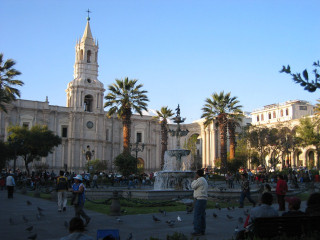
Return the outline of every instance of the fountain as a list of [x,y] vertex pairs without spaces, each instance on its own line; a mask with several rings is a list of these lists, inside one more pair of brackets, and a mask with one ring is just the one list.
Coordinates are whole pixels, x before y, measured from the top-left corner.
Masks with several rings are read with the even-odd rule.
[[164,158],[165,158],[163,170],[158,172],[155,181],[154,186],[154,190],[191,190],[191,183],[194,177],[194,172],[190,171],[190,158],[188,158],[191,150],[181,149],[180,146],[180,137],[188,134],[189,130],[181,130],[180,123],[182,123],[186,120],[180,117],[180,109],[179,104],[176,110],[178,114],[173,119],[176,124],[177,122],[177,130],[169,130],[170,135],[176,137],[176,149],[170,150],[166,150]]

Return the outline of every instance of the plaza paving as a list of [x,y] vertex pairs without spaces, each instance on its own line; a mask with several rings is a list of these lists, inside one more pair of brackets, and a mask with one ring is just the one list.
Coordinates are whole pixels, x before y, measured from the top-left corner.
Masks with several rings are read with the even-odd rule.
[[[27,239],[30,235],[37,234],[37,240],[57,240],[69,233],[64,225],[64,221],[69,221],[74,215],[74,209],[69,205],[66,212],[57,213],[57,206],[56,202],[28,196],[17,193],[14,194],[14,199],[7,199],[7,191],[0,191],[1,212],[0,217],[0,228],[1,240],[20,240]],[[152,214],[126,215],[120,217],[122,222],[118,222],[115,217],[102,214],[86,210],[87,214],[91,217],[91,221],[87,228],[87,234],[95,238],[97,229],[119,229],[121,239],[126,240],[131,232],[134,240],[140,240],[149,239],[151,236],[156,238],[165,239],[167,234],[172,234],[175,232],[180,232],[189,236],[192,231],[192,220],[193,214],[188,214],[185,212],[169,212],[165,217],[159,213],[153,214],[162,221],[155,223],[152,219]],[[238,218],[241,217],[245,219],[244,210],[252,208],[248,207],[241,209],[236,207],[233,211],[225,208],[220,210],[216,209],[207,209],[207,228],[206,235],[198,238],[202,240],[207,239],[207,240],[214,239],[216,240],[229,239],[233,236],[236,225],[244,225],[238,223]],[[183,221],[177,222],[173,227],[169,227],[165,222],[167,220],[177,220],[178,214]],[[37,217],[37,207],[44,209],[43,216]],[[33,230],[29,232],[25,229],[30,226],[33,226]],[[300,209],[305,210],[305,201]],[[213,216],[214,212],[218,215],[215,219]],[[27,205],[27,201],[31,201],[31,205]],[[24,222],[23,215],[28,221]],[[228,215],[234,218],[229,220]]]

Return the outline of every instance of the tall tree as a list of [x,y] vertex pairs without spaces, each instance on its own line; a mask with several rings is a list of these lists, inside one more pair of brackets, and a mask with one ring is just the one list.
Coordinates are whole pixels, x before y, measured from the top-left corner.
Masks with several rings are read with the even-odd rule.
[[153,117],[158,120],[161,126],[161,169],[163,169],[164,163],[164,157],[166,150],[167,152],[168,136],[168,118],[172,117],[174,114],[171,109],[168,108],[168,106],[163,106],[165,107],[161,107],[160,111],[157,110],[157,115]]
[[[296,131],[297,137],[297,144],[302,147],[313,146],[315,147],[317,154],[317,168],[319,168],[320,148],[320,141],[319,124],[317,119],[314,119],[306,117],[305,118],[301,118],[299,121],[300,123]],[[314,166],[310,166],[308,167],[312,167]]]
[[294,82],[300,84],[306,90],[310,92],[314,92],[318,89],[320,88],[320,84],[318,81],[320,80],[320,76],[318,72],[318,67],[319,69],[320,65],[319,59],[318,61],[313,63],[313,66],[315,66],[315,68],[313,71],[314,76],[314,80],[310,80],[309,77],[308,71],[305,69],[302,73],[292,73],[289,64],[286,68],[284,65],[281,71],[280,69],[280,73],[285,73],[291,75]]
[[213,93],[210,98],[206,98],[204,107],[202,109],[203,113],[201,117],[205,118],[204,125],[207,126],[211,123],[215,123],[219,126],[220,140],[220,151],[221,165],[222,171],[226,171],[227,163],[227,133],[228,115],[241,113],[241,105],[238,105],[239,102],[236,97],[232,97],[230,92],[225,94],[223,91],[219,93]]
[[7,112],[7,110],[5,104],[7,104],[15,100],[16,100],[17,96],[20,97],[20,91],[16,88],[13,86],[21,86],[24,84],[22,81],[13,79],[17,76],[21,74],[21,73],[12,67],[16,64],[14,60],[10,59],[7,59],[4,63],[3,54],[4,53],[0,53],[0,110]]
[[123,124],[123,153],[130,154],[131,117],[134,111],[138,113],[142,116],[142,110],[147,110],[147,103],[149,100],[146,94],[148,92],[140,89],[144,86],[141,84],[136,85],[137,79],[129,80],[127,76],[125,79],[120,80],[116,79],[114,84],[108,86],[109,93],[105,96],[106,102],[104,106],[109,108],[107,112],[107,116],[110,117],[116,113],[119,119],[121,119]]
[[36,125],[29,129],[26,127],[16,126],[12,126],[8,128],[9,135],[21,143],[15,151],[16,151],[17,156],[21,156],[23,158],[27,172],[29,173],[29,169],[28,164],[36,160],[40,160],[41,157],[47,157],[49,153],[52,153],[54,148],[61,144],[61,138],[53,133],[47,126]]

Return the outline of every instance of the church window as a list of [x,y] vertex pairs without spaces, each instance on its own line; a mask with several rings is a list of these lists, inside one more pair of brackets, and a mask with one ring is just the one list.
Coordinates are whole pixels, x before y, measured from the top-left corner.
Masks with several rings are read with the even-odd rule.
[[87,63],[90,63],[91,61],[91,52],[89,49],[87,52]]
[[271,112],[269,112],[268,115],[268,119],[271,119],[272,117]]
[[62,138],[67,138],[68,136],[67,137],[68,133],[67,135],[68,131],[68,128],[66,126],[62,126],[61,130],[61,134]]
[[290,115],[289,114],[289,110],[290,109],[286,108],[286,116]]
[[259,122],[259,115],[257,115],[257,122]]
[[27,128],[29,128],[29,122],[23,122],[22,127]]
[[91,95],[86,95],[84,99],[84,110],[87,112],[92,112],[92,108],[93,98]]
[[80,60],[83,60],[83,49],[81,49],[80,52]]
[[280,114],[281,117],[283,117],[283,109],[281,109]]
[[98,54],[99,53],[95,52],[95,63],[97,63],[97,60]]
[[261,121],[264,121],[264,116],[265,115],[261,114]]
[[106,129],[106,141],[109,141],[110,140],[109,135],[109,129]]
[[88,78],[87,81],[89,83],[91,83],[91,79]]

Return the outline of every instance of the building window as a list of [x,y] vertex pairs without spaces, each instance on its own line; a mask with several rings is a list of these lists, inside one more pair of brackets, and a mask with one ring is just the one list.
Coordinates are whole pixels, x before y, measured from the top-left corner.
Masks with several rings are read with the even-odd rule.
[[81,49],[80,52],[80,60],[83,60],[83,49]]
[[264,121],[264,116],[265,115],[261,114],[261,121]]
[[276,118],[276,113],[277,112],[273,111],[273,118]]
[[269,111],[268,116],[269,121],[272,117],[271,113]]
[[110,140],[109,135],[109,129],[106,129],[106,141],[109,141]]
[[91,95],[86,95],[84,99],[84,110],[87,112],[92,112],[92,108],[93,98]]
[[259,114],[257,117],[257,122],[259,122]]
[[91,52],[89,49],[87,52],[87,63],[90,63],[91,61]]
[[136,137],[136,142],[141,143],[142,141],[142,133],[141,132],[137,132]]
[[23,122],[22,127],[27,128],[29,128],[29,122]]
[[283,109],[281,109],[280,114],[281,117],[283,117]]
[[286,108],[286,116],[290,115],[289,114],[289,110],[290,109]]
[[95,63],[97,63],[97,59],[98,55],[96,51],[95,53]]
[[307,106],[299,106],[299,110],[307,110]]
[[62,130],[61,135],[63,138],[67,138],[68,136],[68,128],[66,126],[62,126]]

